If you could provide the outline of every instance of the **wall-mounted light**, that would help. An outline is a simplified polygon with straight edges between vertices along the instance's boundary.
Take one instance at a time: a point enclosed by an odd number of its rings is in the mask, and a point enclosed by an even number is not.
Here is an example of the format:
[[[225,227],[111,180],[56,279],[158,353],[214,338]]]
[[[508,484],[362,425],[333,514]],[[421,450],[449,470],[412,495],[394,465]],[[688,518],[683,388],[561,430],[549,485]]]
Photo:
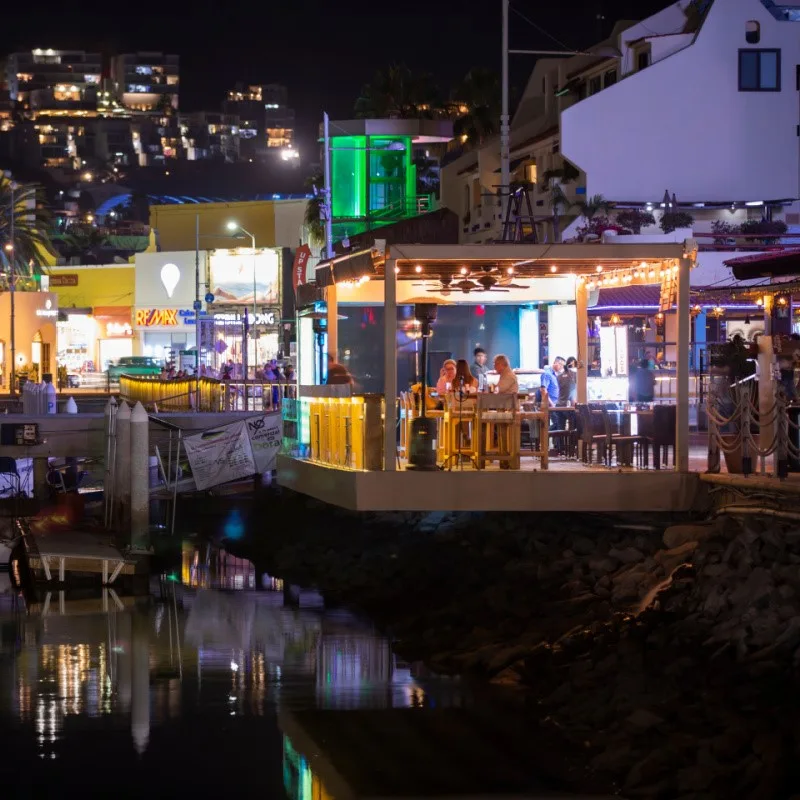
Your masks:
[[[621,323],[621,319],[619,315],[620,314],[615,313],[613,314],[612,314],[609,321],[611,326],[619,326]]]

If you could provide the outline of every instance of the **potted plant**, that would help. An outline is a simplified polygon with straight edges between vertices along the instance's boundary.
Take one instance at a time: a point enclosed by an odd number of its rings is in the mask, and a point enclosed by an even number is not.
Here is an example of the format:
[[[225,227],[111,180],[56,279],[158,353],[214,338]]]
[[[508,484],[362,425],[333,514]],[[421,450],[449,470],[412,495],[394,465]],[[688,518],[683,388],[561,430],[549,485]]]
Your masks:
[[[631,230],[634,235],[640,235],[642,227],[655,224],[655,217],[651,212],[640,209],[626,209],[617,213],[616,218],[616,223],[623,228]]]
[[[691,228],[694,222],[694,218],[690,213],[682,211],[671,211],[663,214],[659,223],[662,231],[666,234],[681,228]]]
[[[744,470],[744,458],[749,455],[740,438],[741,421],[734,416],[737,392],[750,392],[755,384],[744,380],[755,374],[757,353],[755,346],[746,342],[741,335],[736,335],[723,345],[710,347],[710,374],[717,387],[716,393],[709,396],[709,401],[714,403],[719,414],[724,418],[732,418],[730,424],[719,431],[728,472],[734,474],[742,474]]]

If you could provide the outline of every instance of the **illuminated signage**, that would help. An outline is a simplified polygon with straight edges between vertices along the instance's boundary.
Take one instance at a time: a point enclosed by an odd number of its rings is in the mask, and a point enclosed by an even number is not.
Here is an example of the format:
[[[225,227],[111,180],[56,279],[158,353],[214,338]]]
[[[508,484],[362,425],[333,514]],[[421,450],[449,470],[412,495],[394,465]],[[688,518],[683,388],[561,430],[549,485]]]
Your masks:
[[[252,312],[247,313],[248,324],[265,325],[276,325],[276,317],[274,312],[256,312],[255,318]],[[221,313],[213,315],[216,322],[242,323],[243,319],[241,315],[233,313]]]
[[[181,325],[195,325],[195,315],[194,311],[187,309],[137,309],[135,315],[135,323],[136,327],[173,327]]]
[[[128,323],[109,322],[106,326],[106,333],[108,337],[123,336],[132,336],[132,326]]]
[[[78,274],[54,274],[49,276],[49,282],[51,287],[77,287],[79,284],[79,278]]]
[[[217,303],[244,306],[252,306],[254,300],[259,305],[277,305],[280,301],[280,256],[278,250],[267,248],[257,249],[255,255],[251,248],[241,248],[233,250],[216,250],[211,252],[209,260],[210,289]]]
[[[58,311],[52,308],[52,301],[48,298],[45,303],[45,309],[36,309],[36,316],[41,317],[55,317],[58,315]]]

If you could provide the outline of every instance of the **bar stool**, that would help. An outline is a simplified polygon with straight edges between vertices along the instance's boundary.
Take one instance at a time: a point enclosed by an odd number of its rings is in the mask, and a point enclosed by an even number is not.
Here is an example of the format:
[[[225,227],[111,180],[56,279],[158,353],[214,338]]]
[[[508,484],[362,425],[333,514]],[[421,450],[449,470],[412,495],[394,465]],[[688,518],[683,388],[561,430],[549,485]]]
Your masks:
[[[479,437],[479,428],[476,424],[475,400],[471,398],[462,401],[448,394],[445,400],[445,409],[443,426],[444,430],[444,445],[445,465],[451,468],[453,460],[457,463],[466,458],[474,463],[477,455],[476,444]]]
[[[517,412],[517,400],[516,395],[479,394],[477,398],[477,435],[478,439],[477,464],[479,469],[483,469],[487,461],[498,461],[500,465],[513,469],[520,469],[520,427]]]

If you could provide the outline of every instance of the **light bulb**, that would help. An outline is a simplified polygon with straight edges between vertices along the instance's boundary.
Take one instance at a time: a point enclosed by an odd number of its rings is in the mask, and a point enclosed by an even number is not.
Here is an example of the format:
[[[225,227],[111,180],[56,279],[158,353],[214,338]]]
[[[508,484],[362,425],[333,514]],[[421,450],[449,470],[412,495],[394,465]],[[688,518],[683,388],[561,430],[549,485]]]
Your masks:
[[[160,275],[162,283],[166,289],[168,297],[171,298],[176,287],[180,279],[180,269],[173,263],[167,263],[162,267]]]

